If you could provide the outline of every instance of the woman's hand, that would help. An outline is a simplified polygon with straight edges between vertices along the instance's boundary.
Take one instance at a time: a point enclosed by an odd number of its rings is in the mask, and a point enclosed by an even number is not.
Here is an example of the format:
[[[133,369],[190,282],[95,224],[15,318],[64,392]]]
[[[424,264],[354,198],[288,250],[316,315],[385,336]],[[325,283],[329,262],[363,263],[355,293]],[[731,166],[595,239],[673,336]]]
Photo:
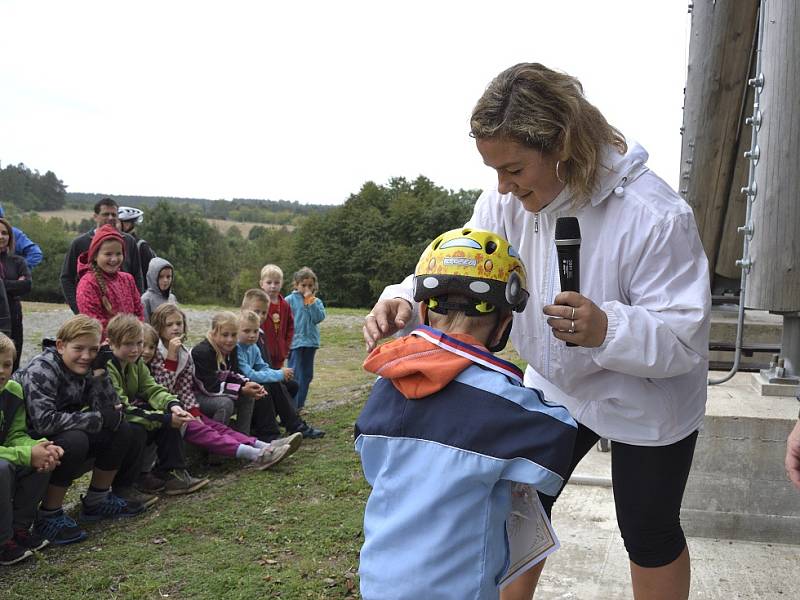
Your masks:
[[[379,301],[365,318],[363,328],[363,334],[367,352],[373,350],[379,340],[389,336],[406,326],[412,317],[412,308],[409,302],[401,298],[394,298]]]
[[[576,292],[562,292],[555,297],[554,304],[544,306],[543,313],[548,316],[547,323],[552,328],[554,336],[558,339],[576,344],[585,347],[598,347],[605,341],[608,323],[606,313],[590,300]]]
[[[289,381],[293,379],[294,375],[294,369],[288,367],[284,367],[280,370],[283,372],[284,377],[284,381]]]

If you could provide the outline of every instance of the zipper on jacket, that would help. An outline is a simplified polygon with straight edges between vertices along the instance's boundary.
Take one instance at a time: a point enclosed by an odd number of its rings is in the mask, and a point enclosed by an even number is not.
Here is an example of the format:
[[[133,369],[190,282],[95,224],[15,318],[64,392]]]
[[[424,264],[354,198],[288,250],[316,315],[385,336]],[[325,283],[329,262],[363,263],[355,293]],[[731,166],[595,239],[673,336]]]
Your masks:
[[[533,214],[534,226],[534,233],[538,233],[539,231],[539,213],[537,212]]]

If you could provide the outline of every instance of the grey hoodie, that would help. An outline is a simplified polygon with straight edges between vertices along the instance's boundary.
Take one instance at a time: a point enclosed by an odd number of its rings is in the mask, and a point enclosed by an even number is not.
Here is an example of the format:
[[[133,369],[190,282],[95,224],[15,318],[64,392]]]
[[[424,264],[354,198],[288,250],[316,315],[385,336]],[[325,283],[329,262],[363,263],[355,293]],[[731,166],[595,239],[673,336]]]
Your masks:
[[[165,268],[169,268],[173,270],[173,278],[174,276],[174,268],[171,263],[164,259],[159,257],[155,257],[150,261],[146,276],[146,284],[147,288],[141,298],[142,303],[144,310],[145,321],[149,322],[150,316],[157,307],[166,302],[177,304],[176,298],[171,291],[171,287],[166,291],[160,291],[158,284],[158,278],[161,271]]]

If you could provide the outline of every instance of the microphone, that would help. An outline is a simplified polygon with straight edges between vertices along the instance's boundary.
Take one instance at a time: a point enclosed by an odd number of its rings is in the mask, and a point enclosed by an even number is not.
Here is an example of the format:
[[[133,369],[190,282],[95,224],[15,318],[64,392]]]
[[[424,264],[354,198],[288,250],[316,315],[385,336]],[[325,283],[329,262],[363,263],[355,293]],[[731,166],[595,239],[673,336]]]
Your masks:
[[[581,237],[579,223],[577,217],[561,217],[556,220],[555,235],[555,241],[558,259],[558,267],[561,287],[562,291],[580,292],[580,253]],[[567,341],[566,345],[573,347],[578,345]]]

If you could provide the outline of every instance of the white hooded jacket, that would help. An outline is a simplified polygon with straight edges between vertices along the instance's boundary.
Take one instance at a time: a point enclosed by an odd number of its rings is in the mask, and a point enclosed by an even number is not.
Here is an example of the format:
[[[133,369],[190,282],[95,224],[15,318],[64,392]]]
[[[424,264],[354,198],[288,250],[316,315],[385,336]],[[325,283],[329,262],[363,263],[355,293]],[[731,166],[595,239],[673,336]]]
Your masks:
[[[668,445],[686,437],[702,424],[705,408],[711,297],[707,260],[699,238],[692,210],[668,185],[645,166],[649,154],[634,142],[624,156],[609,148],[603,157],[597,192],[587,204],[575,210],[568,188],[539,213],[528,213],[512,194],[501,194],[495,189],[483,192],[467,225],[501,233],[519,252],[527,268],[530,299],[523,314],[515,314],[511,340],[521,357],[529,363],[525,378],[526,385],[539,387],[541,376],[567,394],[559,399],[579,423],[614,441],[646,446]],[[576,215],[581,227],[580,292],[607,313],[608,327],[605,342],[598,348],[569,347],[553,336],[542,310],[560,291],[554,240],[556,218]],[[413,302],[411,276],[400,284],[387,287],[380,298],[401,297]]]

